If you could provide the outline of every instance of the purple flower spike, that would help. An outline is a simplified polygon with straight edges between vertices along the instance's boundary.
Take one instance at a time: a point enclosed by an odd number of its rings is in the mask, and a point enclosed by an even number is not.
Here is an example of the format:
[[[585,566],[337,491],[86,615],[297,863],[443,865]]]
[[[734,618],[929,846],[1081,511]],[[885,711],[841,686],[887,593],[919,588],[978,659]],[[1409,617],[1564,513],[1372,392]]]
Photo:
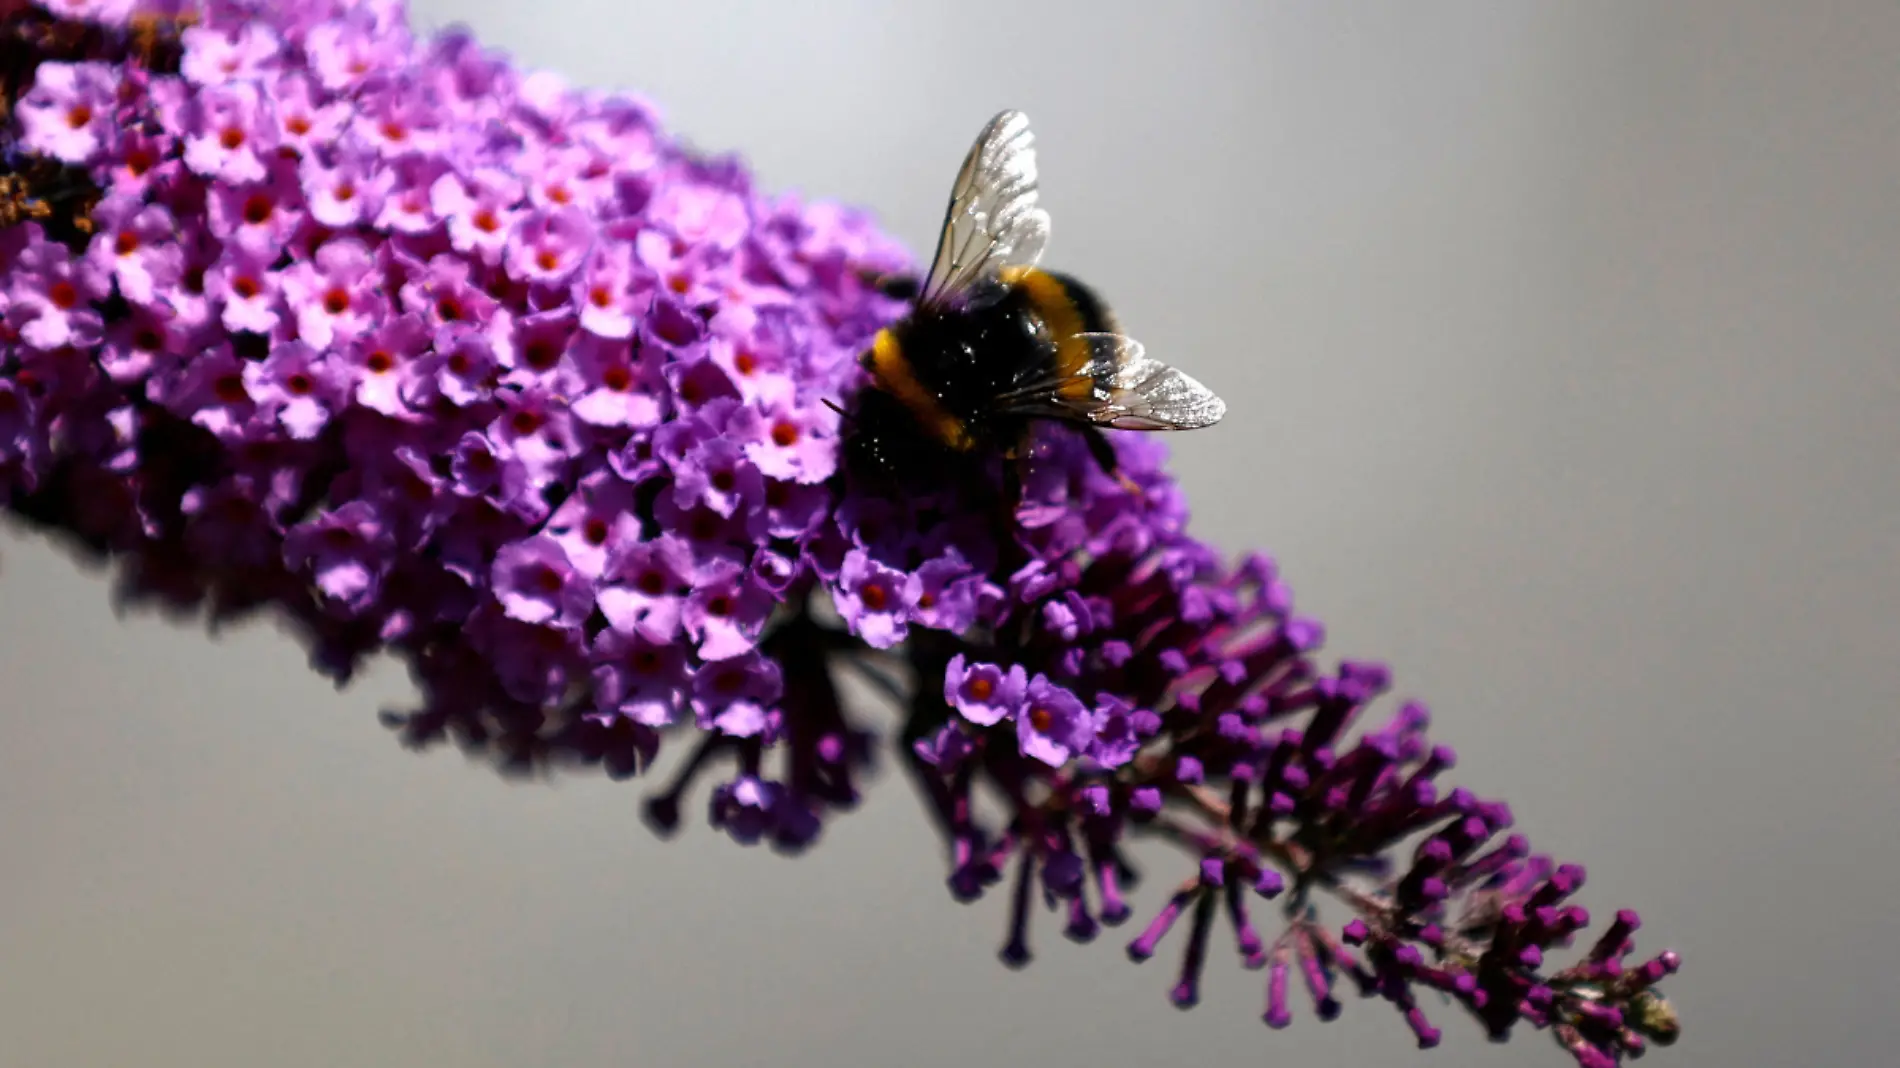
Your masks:
[[[413,746],[453,741],[513,775],[566,764],[625,778],[649,771],[670,739],[688,746],[644,811],[661,834],[698,810],[733,840],[794,854],[819,842],[825,821],[853,808],[879,752],[903,766],[944,840],[950,893],[967,902],[1010,877],[1005,963],[1028,964],[1036,890],[1078,942],[1129,919],[1141,898],[1131,841],[1159,837],[1183,852],[1173,891],[1127,951],[1141,961],[1185,918],[1170,1001],[1199,1003],[1213,925],[1224,914],[1244,966],[1264,970],[1264,1022],[1287,1027],[1296,970],[1321,1020],[1352,990],[1392,1005],[1422,1047],[1442,1039],[1420,1007],[1450,1002],[1496,1040],[1522,1025],[1545,1031],[1581,1066],[1610,1066],[1676,1039],[1680,1026],[1658,986],[1681,966],[1674,952],[1636,951],[1637,914],[1623,909],[1592,939],[1582,869],[1534,852],[1506,805],[1448,781],[1457,761],[1420,702],[1384,700],[1391,673],[1373,661],[1322,662],[1323,625],[1299,614],[1273,560],[1253,553],[1231,563],[1193,535],[1159,435],[1111,434],[1116,478],[1072,427],[1038,425],[1011,483],[994,455],[871,473],[858,464],[872,338],[909,311],[878,279],[915,279],[919,262],[857,210],[761,190],[737,159],[697,154],[644,103],[520,69],[462,32],[416,36],[398,0],[178,4],[156,0],[43,0],[0,10],[0,497],[12,515],[119,561],[128,595],[230,618],[272,605],[295,621],[315,667],[341,681],[380,651],[405,659],[422,688],[419,708],[387,719]],[[841,692],[848,677],[888,699],[902,722],[886,727]],[[1321,894],[1347,910],[1337,928],[1319,922]]]

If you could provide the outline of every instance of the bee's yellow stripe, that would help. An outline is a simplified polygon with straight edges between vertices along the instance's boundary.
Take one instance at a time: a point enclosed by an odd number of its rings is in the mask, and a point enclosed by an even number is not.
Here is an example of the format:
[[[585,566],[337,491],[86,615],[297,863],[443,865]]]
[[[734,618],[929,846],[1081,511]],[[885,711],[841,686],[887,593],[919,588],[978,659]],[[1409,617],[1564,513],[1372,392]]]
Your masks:
[[[944,410],[937,400],[917,379],[896,338],[889,329],[880,329],[874,338],[871,353],[871,369],[881,386],[908,407],[926,429],[952,448],[968,450],[972,443],[963,422]]]
[[[1074,399],[1088,399],[1093,393],[1092,379],[1077,376],[1093,354],[1090,344],[1079,336],[1087,330],[1080,311],[1063,283],[1048,273],[1034,267],[1005,267],[999,273],[999,280],[1021,291],[1047,326],[1056,345],[1056,369],[1059,375],[1068,380],[1060,389],[1061,393]]]

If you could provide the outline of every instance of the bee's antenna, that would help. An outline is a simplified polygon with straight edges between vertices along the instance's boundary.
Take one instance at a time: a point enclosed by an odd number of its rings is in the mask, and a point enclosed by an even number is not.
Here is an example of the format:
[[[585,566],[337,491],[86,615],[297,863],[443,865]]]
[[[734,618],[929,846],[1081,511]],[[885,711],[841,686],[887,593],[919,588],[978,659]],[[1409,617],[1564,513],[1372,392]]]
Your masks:
[[[840,416],[842,420],[848,423],[856,423],[851,414],[828,398],[823,398],[822,403]]]

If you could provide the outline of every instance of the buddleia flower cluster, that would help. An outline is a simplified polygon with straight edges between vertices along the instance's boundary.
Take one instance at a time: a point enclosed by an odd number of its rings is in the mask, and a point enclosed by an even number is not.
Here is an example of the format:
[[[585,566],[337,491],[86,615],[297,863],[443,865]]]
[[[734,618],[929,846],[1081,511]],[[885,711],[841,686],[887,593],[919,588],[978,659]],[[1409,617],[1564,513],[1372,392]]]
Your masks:
[[[1425,1047],[1440,1040],[1425,1008],[1452,1002],[1498,1039],[1521,1021],[1548,1032],[1583,1066],[1611,1065],[1677,1033],[1655,984],[1678,967],[1672,952],[1636,962],[1628,910],[1588,939],[1582,869],[1532,853],[1506,806],[1445,783],[1454,753],[1430,742],[1422,704],[1375,710],[1390,681],[1377,663],[1319,661],[1322,626],[1299,614],[1269,558],[1227,560],[1187,533],[1187,508],[1152,435],[1115,435],[1121,478],[1107,477],[1072,430],[1039,430],[1013,512],[994,522],[994,488],[914,478],[870,485],[839,468],[866,343],[906,310],[873,281],[915,263],[862,212],[758,190],[740,161],[691,151],[647,102],[519,69],[463,32],[415,35],[398,0],[148,3],[130,0],[15,0],[0,18],[0,489],[12,514],[117,563],[122,595],[226,622],[264,611],[296,623],[317,668],[343,681],[372,653],[403,657],[419,682],[421,706],[386,718],[412,745],[451,740],[512,770],[583,764],[623,778],[651,769],[668,739],[690,743],[644,811],[667,832],[696,788],[712,824],[738,841],[800,851],[846,808],[887,741],[943,832],[951,895],[967,901],[1001,885],[1013,904],[1003,959],[1027,963],[1035,898],[1079,941],[1135,917],[1126,841],[1160,835],[1184,851],[1183,877],[1138,924],[1127,953],[1138,961],[1180,943],[1173,1002],[1192,1006],[1217,924],[1245,965],[1264,971],[1263,1019],[1288,1024],[1295,975],[1322,1019],[1351,991],[1392,1003]],[[884,692],[898,723],[839,694],[848,676]]]

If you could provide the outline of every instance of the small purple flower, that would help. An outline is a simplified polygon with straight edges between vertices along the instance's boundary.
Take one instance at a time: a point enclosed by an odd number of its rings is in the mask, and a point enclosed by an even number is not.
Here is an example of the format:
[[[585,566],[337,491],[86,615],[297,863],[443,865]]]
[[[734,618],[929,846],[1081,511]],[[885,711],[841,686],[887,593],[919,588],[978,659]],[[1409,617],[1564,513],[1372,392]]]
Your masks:
[[[396,179],[394,173],[365,159],[360,160],[344,156],[333,166],[327,167],[317,162],[315,156],[306,156],[300,166],[300,176],[310,217],[323,225],[340,229],[355,226],[367,220],[379,217],[385,200]]]
[[[658,727],[670,724],[683,703],[690,672],[682,649],[666,641],[653,641],[640,635],[611,629],[603,632],[594,645],[596,697],[600,711],[621,715],[647,726]]]
[[[392,65],[407,47],[407,33],[380,34],[366,21],[333,19],[321,22],[311,29],[304,41],[311,68],[325,88],[333,92],[354,87]]]
[[[561,544],[569,560],[578,571],[590,579],[598,579],[605,573],[614,554],[620,547],[640,542],[640,522],[634,514],[634,488],[603,470],[583,479],[576,492],[560,505],[548,521],[547,528]]]
[[[553,480],[576,449],[570,414],[556,396],[539,389],[529,389],[516,394],[504,402],[503,410],[487,430],[491,438],[510,447],[527,467],[532,478],[541,483]]]
[[[495,314],[497,302],[472,282],[472,265],[456,256],[442,254],[430,258],[427,263],[409,266],[409,280],[402,286],[400,297],[405,310],[422,314],[431,327],[481,326],[490,322]]]
[[[1019,744],[1023,753],[1052,767],[1060,767],[1075,755],[1088,747],[1095,734],[1094,716],[1073,693],[1039,674],[1029,681],[1021,707],[1016,717]]]
[[[649,427],[660,421],[664,410],[663,385],[649,362],[637,358],[632,345],[622,340],[612,340],[591,332],[581,332],[571,340],[570,355],[583,393],[575,399],[572,408],[575,417],[588,424],[600,427]]]
[[[839,587],[834,594],[838,609],[852,631],[874,648],[889,648],[903,640],[908,633],[909,615],[916,603],[920,585],[916,576],[892,569],[874,560],[862,550],[854,550],[846,556],[839,577]]]
[[[724,251],[734,249],[743,238],[749,226],[749,216],[745,200],[732,192],[708,186],[677,184],[668,186],[655,199],[648,212],[662,226],[689,245],[705,244]]]
[[[264,180],[244,185],[224,185],[214,190],[208,204],[212,235],[222,241],[238,244],[267,262],[276,260],[303,220],[302,195],[294,165],[282,158],[269,163]]]
[[[1087,755],[1099,766],[1106,769],[1119,768],[1133,758],[1143,742],[1143,732],[1138,730],[1143,717],[1124,701],[1111,694],[1104,694],[1098,703],[1094,718],[1097,728],[1096,734],[1087,750]]]
[[[966,719],[979,726],[992,726],[1015,715],[1027,692],[1027,676],[1021,665],[1012,665],[1006,672],[995,664],[981,663],[966,665],[965,656],[960,653],[951,659],[946,669],[943,688],[945,700]]]
[[[26,246],[17,252],[7,288],[6,318],[21,340],[41,350],[52,350],[69,345],[90,345],[102,336],[103,320],[91,303],[107,296],[108,278],[90,261],[73,258],[64,245],[44,240],[37,224],[26,223]]]
[[[752,536],[756,539],[775,538],[797,539],[803,537],[827,518],[829,495],[824,486],[768,479],[763,484],[759,507],[750,513],[749,518]]]
[[[122,297],[137,305],[150,305],[156,302],[159,289],[174,286],[182,275],[183,255],[173,238],[176,229],[170,213],[161,205],[149,204],[134,196],[108,196],[93,211],[96,232],[86,256],[95,268],[112,276]]]
[[[280,320],[279,294],[280,280],[278,275],[268,269],[268,261],[258,253],[233,244],[205,275],[206,293],[221,306],[221,321],[228,331],[268,334],[275,330]]]
[[[385,415],[401,417],[409,412],[403,398],[404,388],[415,373],[421,356],[429,349],[432,337],[428,328],[419,315],[405,314],[385,319],[381,325],[355,339],[348,349],[348,359],[356,368],[355,401],[367,408]]]
[[[246,382],[245,363],[236,357],[227,343],[206,350],[151,385],[152,399],[178,416],[187,419],[218,437],[229,440],[240,439],[248,435],[257,406]]]
[[[430,190],[431,206],[435,214],[447,221],[451,245],[458,252],[474,255],[491,266],[500,262],[516,222],[523,216],[521,183],[512,175],[496,168],[481,168],[469,176],[451,173],[438,177]]]
[[[744,458],[741,449],[728,438],[718,437],[698,442],[677,467],[672,497],[681,508],[702,504],[723,517],[750,513],[758,507],[764,495],[764,481],[756,468]]]
[[[270,97],[274,103],[278,126],[277,137],[281,145],[294,151],[301,157],[307,174],[314,158],[334,147],[353,113],[348,100],[329,100],[306,73],[294,71],[281,73],[273,80]]]
[[[431,200],[431,187],[446,170],[446,162],[435,156],[405,155],[392,159],[383,156],[390,182],[379,209],[370,222],[374,227],[387,233],[419,237],[437,228],[441,220],[434,211]]]
[[[273,67],[282,46],[276,34],[267,24],[251,20],[232,27],[210,28],[203,26],[189,26],[181,34],[184,50],[180,71],[187,80],[203,86],[258,78]]]
[[[100,368],[117,383],[126,384],[141,381],[162,367],[167,367],[182,347],[181,332],[174,327],[175,314],[168,305],[161,304],[150,307],[134,307],[125,319],[109,325],[98,358]]]
[[[779,811],[785,800],[784,785],[744,774],[732,782],[715,786],[710,799],[710,821],[714,827],[724,829],[738,844],[751,845],[773,829],[779,818]]]
[[[573,568],[558,540],[550,536],[542,535],[503,547],[496,556],[492,581],[497,599],[509,617],[533,624],[578,625],[594,607],[594,594],[588,581]]]
[[[748,407],[741,410],[733,427],[734,435],[747,441],[746,456],[768,477],[803,483],[818,483],[830,478],[837,468],[836,416],[820,404],[800,407],[782,406],[765,411]]]
[[[705,664],[695,673],[691,703],[702,729],[715,730],[732,737],[755,737],[767,732],[772,725],[774,714],[772,709],[784,690],[779,666],[753,650],[738,656]]]
[[[356,338],[386,316],[388,306],[381,293],[381,274],[369,250],[358,240],[339,237],[320,246],[312,260],[298,262],[282,274],[281,283],[284,296],[296,314],[300,339],[320,348]]]
[[[508,240],[506,264],[512,275],[530,282],[551,286],[563,283],[580,267],[593,242],[593,231],[584,213],[572,207],[553,211],[533,213],[513,231]]]
[[[604,338],[625,339],[632,336],[637,314],[650,302],[648,297],[636,293],[632,247],[625,243],[597,244],[573,283],[573,301],[580,309],[580,327]]]
[[[445,404],[458,408],[474,406],[490,397],[490,384],[499,367],[491,337],[475,328],[457,324],[436,331],[432,348],[421,356],[400,379],[398,384],[401,401],[411,409],[424,412],[436,405]]]
[[[598,596],[599,607],[614,629],[627,634],[638,633],[655,642],[670,642],[679,633],[684,591],[690,586],[694,568],[692,552],[683,540],[665,533],[652,541],[623,542],[610,558]]]
[[[347,383],[333,364],[318,350],[303,342],[290,342],[276,347],[263,363],[244,365],[243,372],[246,390],[264,416],[276,420],[295,440],[309,440],[319,433],[347,394]]]
[[[751,583],[749,574],[734,561],[717,560],[700,569],[684,607],[682,618],[686,631],[697,641],[699,656],[705,660],[720,660],[739,655],[754,647],[766,620],[776,603],[771,596]]]
[[[924,627],[960,635],[976,622],[978,596],[982,583],[980,575],[955,553],[926,561],[915,571],[920,585],[915,620]]]
[[[285,540],[285,562],[294,572],[308,572],[320,592],[351,610],[362,611],[376,600],[381,581],[393,558],[393,545],[373,507],[366,501],[355,500],[288,531]]]
[[[463,434],[457,443],[451,458],[452,491],[460,495],[485,499],[504,509],[513,509],[518,502],[530,502],[538,506],[541,499],[528,493],[529,480],[526,468],[511,452],[493,442],[480,432],[471,430]],[[544,515],[545,509],[530,508],[521,518],[532,521]]]
[[[275,146],[275,124],[265,121],[269,106],[253,82],[238,82],[205,88],[195,97],[190,130],[185,139],[184,162],[194,173],[232,183],[261,182],[266,176],[265,157]]]
[[[21,125],[20,146],[70,164],[86,164],[111,147],[118,129],[113,117],[121,75],[108,64],[95,62],[70,63],[49,61],[39,64],[32,87],[20,97],[15,108]]]

